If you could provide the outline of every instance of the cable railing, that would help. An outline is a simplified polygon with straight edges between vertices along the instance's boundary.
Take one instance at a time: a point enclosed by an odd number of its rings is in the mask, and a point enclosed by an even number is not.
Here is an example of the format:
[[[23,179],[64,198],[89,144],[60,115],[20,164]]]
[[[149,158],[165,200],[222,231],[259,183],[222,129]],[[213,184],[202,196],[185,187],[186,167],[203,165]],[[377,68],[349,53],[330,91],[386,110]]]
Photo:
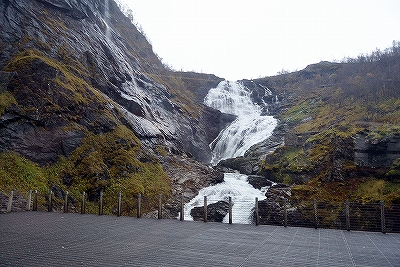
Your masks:
[[[311,201],[304,201],[295,205],[286,200],[271,202],[266,199],[260,201],[256,197],[254,201],[242,200],[234,200],[230,197],[222,200],[204,197],[203,201],[198,202],[195,207],[187,207],[182,195],[179,203],[177,219],[182,220],[190,220],[208,222],[218,222],[232,224],[274,225],[286,227],[296,227],[321,228],[358,231],[369,231],[387,233],[400,233],[400,204],[383,203],[383,201],[366,203],[354,202],[349,201],[332,203],[324,202],[319,202],[315,199]],[[16,195],[12,192],[8,195],[0,195],[2,204],[0,210],[4,212],[23,210],[56,212],[93,213],[100,215],[106,214],[120,216],[131,216],[139,218],[144,214],[158,219],[171,218],[171,216],[164,216],[166,200],[162,195],[150,197],[139,194],[135,196],[124,196],[121,192],[112,196],[100,192],[99,197],[96,201],[88,201],[87,193],[83,192],[79,200],[71,197],[65,192],[62,199],[55,197],[52,191],[46,194],[35,191],[30,191],[25,201],[23,197]]]
[[[348,202],[350,201],[331,203],[319,202],[315,198],[313,201],[303,202],[295,206],[293,206],[287,202],[278,207],[272,205],[280,205],[275,203],[263,202],[258,203],[259,209],[259,216],[260,224],[266,224],[301,227],[326,228],[331,229],[362,231],[389,232],[400,233],[400,204],[386,204],[382,201],[378,202],[363,203],[357,202]]]

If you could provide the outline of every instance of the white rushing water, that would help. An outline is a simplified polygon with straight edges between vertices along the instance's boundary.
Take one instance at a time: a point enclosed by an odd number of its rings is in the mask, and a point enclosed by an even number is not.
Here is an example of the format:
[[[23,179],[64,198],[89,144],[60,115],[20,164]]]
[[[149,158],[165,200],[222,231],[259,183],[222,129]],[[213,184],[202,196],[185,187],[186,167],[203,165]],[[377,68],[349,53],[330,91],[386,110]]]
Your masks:
[[[211,164],[216,165],[220,160],[244,155],[245,152],[252,146],[264,140],[269,137],[276,126],[277,120],[271,116],[261,116],[261,107],[252,102],[249,89],[239,82],[222,81],[217,87],[210,90],[204,101],[205,104],[226,113],[233,114],[237,116],[236,120],[220,133],[218,137],[210,145],[213,154]],[[195,207],[204,206],[204,196],[207,196],[207,204],[215,203],[222,200],[227,202],[230,196],[233,202],[232,211],[232,219],[233,223],[242,223],[247,224],[251,223],[252,211],[254,207],[256,197],[260,200],[265,199],[265,194],[269,187],[258,190],[248,183],[248,176],[236,173],[225,173],[223,183],[218,184],[201,189],[196,197],[184,206],[184,217],[189,220],[193,220],[190,214],[191,209]],[[229,219],[229,214],[227,214],[223,222],[227,223]],[[270,95],[272,93],[266,88],[266,94]]]
[[[251,223],[252,208],[255,206],[255,196],[260,200],[265,199],[265,192],[267,191],[268,187],[263,188],[260,190],[253,188],[247,181],[247,176],[242,174],[234,173],[225,173],[224,182],[204,188],[199,191],[199,194],[184,206],[184,216],[185,220],[193,220],[190,212],[193,207],[204,206],[204,196],[207,196],[207,203],[208,205],[222,200],[228,202],[229,197],[231,197],[233,203],[232,210],[232,223],[238,223],[247,224]],[[230,220],[228,213],[224,218],[223,222],[226,223]]]
[[[250,147],[268,138],[272,133],[277,124],[277,120],[271,116],[261,116],[262,108],[256,104],[252,102],[249,89],[240,82],[236,82],[222,81],[216,88],[210,89],[204,101],[205,104],[222,112],[232,114],[237,116],[236,120],[230,124],[227,128],[220,132],[219,136],[209,145],[212,149],[212,157],[211,164],[215,165],[221,160],[234,157],[243,156]]]

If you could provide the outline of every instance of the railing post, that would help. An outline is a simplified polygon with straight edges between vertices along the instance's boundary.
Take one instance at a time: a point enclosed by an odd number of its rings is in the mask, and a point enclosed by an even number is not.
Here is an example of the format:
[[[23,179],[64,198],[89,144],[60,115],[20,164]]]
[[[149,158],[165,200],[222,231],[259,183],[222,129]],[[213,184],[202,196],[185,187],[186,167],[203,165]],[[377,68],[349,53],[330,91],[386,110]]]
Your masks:
[[[346,225],[346,230],[349,231],[350,231],[350,213],[349,204],[349,200],[346,200],[345,205],[345,209]]]
[[[232,199],[233,198],[229,197],[229,224],[232,224]]]
[[[53,193],[51,189],[49,193],[48,206],[48,212],[51,212],[52,210],[52,193]]]
[[[158,219],[162,219],[162,194],[159,194],[158,205]]]
[[[318,227],[318,221],[317,206],[317,202],[315,198],[313,201],[314,213],[314,217],[315,229],[319,228]]]
[[[384,233],[385,235],[386,231],[385,215],[384,201],[380,201],[381,217],[381,229],[382,233]]]
[[[207,215],[208,211],[207,210],[207,196],[204,196],[204,217],[203,215],[204,219],[204,222],[207,222],[207,218],[208,220]]]
[[[32,190],[29,190],[28,198],[27,203],[26,210],[29,211],[31,210],[32,193]]]
[[[86,194],[84,191],[82,194],[81,212],[81,214],[85,214],[86,212]]]
[[[38,205],[37,200],[38,202],[37,195],[38,193],[36,189],[34,192],[34,194],[33,207],[33,211],[37,211],[37,203]]]
[[[99,210],[98,215],[103,215],[103,191],[100,191],[99,206]]]
[[[118,217],[121,216],[121,206],[122,198],[122,194],[123,193],[119,192],[118,197],[118,202],[117,211],[117,215]]]
[[[181,206],[180,217],[180,221],[183,221],[184,219],[184,202],[183,195],[181,195],[181,200],[180,202]]]
[[[13,189],[10,193],[8,202],[7,207],[7,211],[5,212],[10,213],[12,209],[12,205],[13,195],[14,194]]]
[[[142,196],[139,192],[138,196],[137,209],[137,218],[141,218],[141,204]]]
[[[259,214],[258,201],[258,197],[256,197],[255,200],[255,223],[257,227],[259,224]]]
[[[68,213],[68,196],[69,194],[67,190],[65,194],[64,205],[64,213]]]
[[[284,204],[284,227],[287,227],[287,199],[285,199],[284,202],[283,206]]]

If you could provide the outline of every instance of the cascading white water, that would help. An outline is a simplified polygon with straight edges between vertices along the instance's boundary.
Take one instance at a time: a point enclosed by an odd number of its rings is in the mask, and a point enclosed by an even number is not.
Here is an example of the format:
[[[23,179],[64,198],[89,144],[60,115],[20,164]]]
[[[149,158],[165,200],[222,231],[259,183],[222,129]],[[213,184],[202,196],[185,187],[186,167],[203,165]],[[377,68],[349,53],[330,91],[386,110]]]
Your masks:
[[[213,154],[211,164],[216,165],[220,160],[244,155],[245,152],[252,146],[268,138],[276,126],[277,120],[271,116],[261,116],[261,107],[252,102],[249,89],[239,82],[222,81],[217,87],[210,90],[204,101],[205,104],[226,113],[233,114],[237,116],[236,120],[220,133],[218,136],[210,145]],[[232,219],[233,223],[251,223],[251,215],[254,205],[256,196],[260,200],[265,199],[265,193],[268,187],[258,190],[248,183],[248,176],[236,173],[225,173],[223,183],[207,187],[200,190],[199,194],[184,206],[184,217],[187,219],[193,219],[190,214],[192,208],[204,205],[204,196],[208,196],[207,204],[211,204],[222,200],[227,201],[230,196],[233,202],[232,213]],[[226,215],[223,222],[228,222],[228,215]],[[271,94],[268,88],[264,88],[266,93]]]
[[[194,220],[190,214],[192,208],[195,207],[204,205],[204,196],[207,196],[207,204],[215,203],[222,200],[228,202],[229,197],[231,197],[233,203],[232,210],[232,223],[238,223],[247,224],[251,223],[252,208],[254,207],[256,196],[260,200],[265,199],[265,192],[267,191],[268,187],[263,188],[260,190],[253,188],[247,181],[247,176],[242,174],[234,173],[226,173],[224,177],[224,182],[204,188],[199,191],[199,194],[184,206],[184,218],[188,220]],[[230,217],[227,214],[222,222],[227,223]]]
[[[109,0],[104,0],[104,17],[103,22],[105,23],[106,29],[105,36],[106,34],[106,39],[109,40],[110,40],[111,35],[109,26],[108,26],[107,22],[109,18]]]
[[[252,146],[264,140],[271,135],[278,121],[271,116],[261,116],[261,107],[252,102],[249,89],[239,82],[222,81],[216,88],[210,89],[204,101],[205,104],[222,112],[232,114],[237,116],[236,120],[220,133],[216,139],[211,143],[212,153],[211,165],[216,165],[220,160],[242,156]]]

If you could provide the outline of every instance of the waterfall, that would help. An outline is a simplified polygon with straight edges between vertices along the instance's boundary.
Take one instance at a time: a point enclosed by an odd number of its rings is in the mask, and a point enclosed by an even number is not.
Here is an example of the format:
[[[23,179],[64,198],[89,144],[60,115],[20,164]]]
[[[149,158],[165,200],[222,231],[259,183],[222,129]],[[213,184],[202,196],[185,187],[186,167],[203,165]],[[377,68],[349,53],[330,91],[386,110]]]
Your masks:
[[[103,22],[105,23],[106,29],[105,36],[106,34],[106,39],[109,40],[110,40],[111,35],[109,27],[107,22],[109,19],[109,0],[104,0],[104,17]]]
[[[269,137],[276,126],[277,120],[271,116],[261,116],[262,108],[256,104],[252,102],[250,90],[240,82],[222,81],[216,88],[210,89],[204,101],[205,104],[222,112],[232,114],[237,116],[236,120],[230,124],[227,128],[220,132],[218,136],[210,145],[212,152],[212,157],[211,164],[216,165],[220,160],[242,156],[252,146],[264,140]]]
[[[219,110],[222,112],[236,115],[238,117],[228,127],[224,129],[210,145],[212,149],[212,159],[211,164],[216,165],[220,160],[244,155],[245,152],[252,146],[264,140],[269,137],[276,126],[277,120],[271,116],[261,116],[262,108],[251,101],[251,92],[242,82],[235,82],[223,81],[217,87],[210,90],[205,98],[204,103],[209,106]],[[207,196],[207,204],[211,204],[220,201],[227,201],[230,196],[233,202],[232,213],[232,219],[233,223],[241,223],[250,224],[256,196],[260,200],[266,199],[265,193],[269,188],[256,189],[248,183],[248,179],[247,175],[236,173],[224,173],[224,182],[201,189],[196,197],[184,206],[184,216],[186,219],[193,220],[190,213],[193,208],[204,205],[204,196]],[[263,87],[266,95],[272,95],[271,91],[267,88]],[[228,222],[230,215],[226,215],[223,222]]]
[[[188,220],[193,220],[190,212],[193,207],[202,206],[204,205],[204,196],[207,196],[207,204],[215,203],[221,200],[228,202],[229,197],[231,197],[234,204],[232,207],[232,222],[235,223],[250,224],[252,219],[252,208],[254,208],[255,200],[255,196],[260,200],[266,199],[265,193],[269,187],[262,188],[261,190],[256,189],[247,182],[247,176],[242,174],[234,173],[226,173],[224,177],[224,182],[204,188],[199,191],[199,194],[184,206],[184,218]],[[228,224],[229,215],[225,215],[223,222]]]

